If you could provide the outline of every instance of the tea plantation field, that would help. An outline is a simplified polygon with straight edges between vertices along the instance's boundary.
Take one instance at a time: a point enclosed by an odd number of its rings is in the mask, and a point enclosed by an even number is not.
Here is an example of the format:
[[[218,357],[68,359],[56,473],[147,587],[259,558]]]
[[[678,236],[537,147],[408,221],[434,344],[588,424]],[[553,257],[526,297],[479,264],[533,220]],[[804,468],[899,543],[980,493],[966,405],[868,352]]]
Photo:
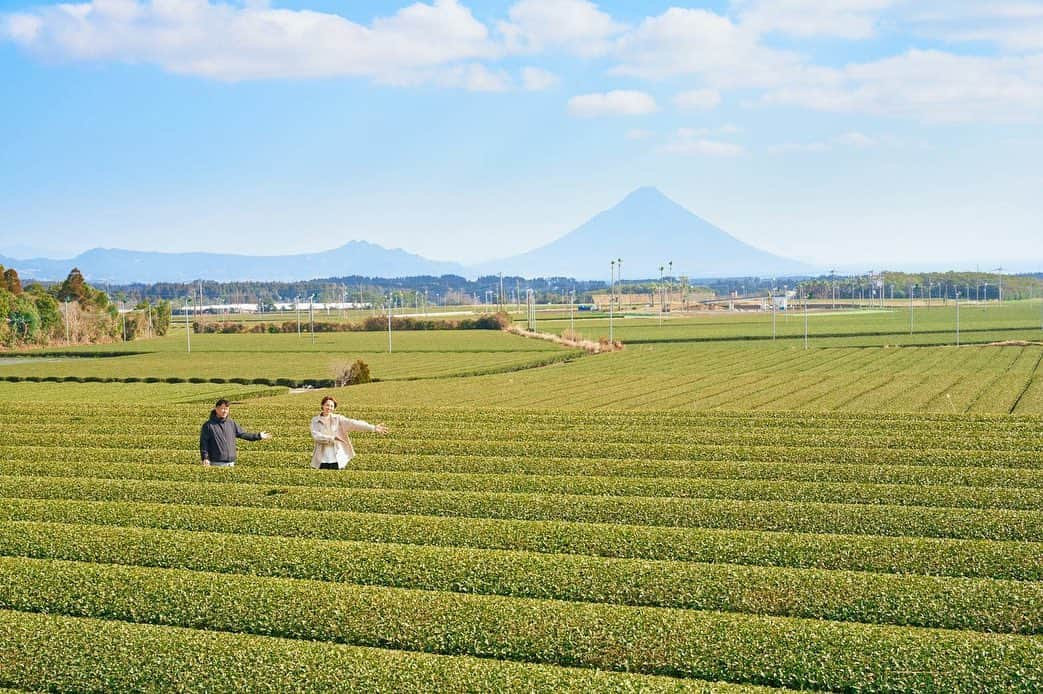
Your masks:
[[[1037,692],[1043,683],[1043,347],[1024,307],[981,327],[978,344],[899,340],[895,317],[819,316],[819,337],[804,350],[803,336],[742,339],[744,316],[618,320],[633,340],[620,352],[592,355],[492,331],[404,333],[391,355],[376,334],[276,335],[193,335],[193,352],[182,351],[186,336],[49,353],[54,361],[10,359],[0,369],[0,479],[0,688],[36,691],[782,691]],[[336,394],[342,414],[389,425],[389,435],[355,434],[358,456],[345,471],[312,471],[308,424],[325,393]],[[217,396],[234,399],[232,416],[247,429],[274,432],[269,442],[241,442],[235,469],[202,468],[198,462],[199,427]],[[353,358],[366,359],[379,383],[292,393],[271,383],[312,379]],[[601,317],[582,319],[599,333]]]
[[[1043,443],[1039,418],[1020,417],[766,413],[587,412],[547,409],[391,407],[351,409],[351,414],[390,425],[391,436],[356,435],[359,456],[344,473],[310,471],[307,423],[318,404],[284,396],[236,404],[232,415],[247,427],[275,433],[269,442],[244,443],[234,470],[203,469],[196,463],[198,428],[208,409],[199,405],[6,401],[0,416],[0,686],[60,690],[185,689],[666,690],[733,691],[752,686],[839,691],[1038,691],[1043,685]]]

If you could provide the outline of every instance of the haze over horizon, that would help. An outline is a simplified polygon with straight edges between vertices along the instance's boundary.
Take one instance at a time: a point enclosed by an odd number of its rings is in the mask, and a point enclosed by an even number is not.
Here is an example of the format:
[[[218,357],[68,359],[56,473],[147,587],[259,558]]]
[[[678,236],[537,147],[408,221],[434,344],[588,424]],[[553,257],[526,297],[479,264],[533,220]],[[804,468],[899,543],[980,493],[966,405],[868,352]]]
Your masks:
[[[558,239],[642,186],[650,186],[737,239],[764,251],[828,268],[1043,269],[1040,234],[1043,145],[1043,4],[978,0],[729,1],[624,3],[577,0],[445,0],[337,3],[327,0],[96,0],[60,4],[44,0],[0,0],[0,80],[6,92],[0,118],[6,141],[0,160],[0,256],[67,258],[92,248],[269,255],[317,253],[360,240],[438,260],[473,264],[531,251]]]

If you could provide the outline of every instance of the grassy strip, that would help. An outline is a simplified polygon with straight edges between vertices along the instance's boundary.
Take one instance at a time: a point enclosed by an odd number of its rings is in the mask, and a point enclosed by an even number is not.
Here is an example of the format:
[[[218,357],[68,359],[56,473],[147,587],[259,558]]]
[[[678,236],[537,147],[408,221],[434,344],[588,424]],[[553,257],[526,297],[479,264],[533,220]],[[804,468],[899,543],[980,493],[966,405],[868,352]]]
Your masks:
[[[780,414],[745,410],[686,411],[604,411],[582,412],[559,408],[513,408],[509,410],[510,422],[522,425],[539,424],[548,426],[580,423],[622,425],[632,421],[636,425],[652,427],[666,423],[679,428],[755,427],[792,433],[804,430],[831,432],[872,432],[887,436],[898,434],[931,437],[938,431],[978,432],[988,434],[1030,430],[1042,418],[1037,415],[1012,416],[984,413],[951,414],[926,412],[909,413],[879,412],[868,418],[864,413],[836,411],[793,411]],[[433,414],[446,421],[503,424],[504,411],[484,408],[476,409],[466,406],[425,406],[390,404],[381,407],[381,411],[401,413],[401,420],[412,420],[422,414]],[[80,403],[66,411],[58,408],[53,412],[56,417],[81,415],[86,411],[95,416],[109,412],[122,415],[141,414],[137,403],[122,401],[100,402]],[[32,415],[39,404],[20,401],[0,402],[0,411],[12,415]],[[281,404],[293,410],[315,409],[317,403],[310,398],[303,404],[299,398],[287,398]],[[177,413],[186,413],[186,408],[168,404],[158,404],[154,413],[165,418]],[[252,407],[252,411],[276,414],[280,409],[270,402]]]
[[[0,610],[0,683],[15,687],[56,691],[153,691],[260,692],[323,691],[354,692],[400,691],[441,693],[449,691],[558,692],[584,691],[615,692],[660,692],[695,691],[707,693],[771,692],[769,689],[590,670],[359,647],[240,634]]]
[[[765,442],[780,446],[850,447],[858,443],[871,448],[961,448],[985,451],[997,449],[1038,450],[1042,447],[1035,435],[1042,419],[1038,417],[981,418],[970,415],[939,417],[908,415],[902,419],[878,416],[856,419],[840,414],[816,417],[800,413],[788,413],[783,417],[767,418],[761,413],[703,412],[693,414],[678,412],[630,412],[626,418],[614,413],[511,410],[464,410],[452,408],[410,408],[386,406],[366,408],[366,415],[380,414],[390,423],[407,427],[421,438],[438,433],[452,440],[479,430],[497,434],[491,438],[509,438],[521,431],[535,431],[548,438],[567,434],[591,437],[595,440],[617,442],[757,445]],[[70,426],[89,420],[97,433],[146,432],[153,435],[172,432],[190,435],[196,431],[200,408],[159,404],[151,406],[147,417],[143,417],[139,406],[120,402],[78,403],[50,411],[46,421],[40,421],[39,404],[8,401],[0,404],[4,429],[68,434]],[[249,403],[249,415],[270,423],[304,420],[316,410],[314,393],[269,403]],[[159,390],[171,388],[160,385],[150,387]]]
[[[753,567],[735,565],[617,559],[525,552],[280,538],[62,524],[0,523],[0,554],[4,555],[342,582],[467,593],[719,611],[996,632],[1034,634],[1043,632],[1043,587],[1042,583],[877,574],[856,572]]]
[[[753,565],[1043,581],[1043,543],[845,535],[810,535],[791,533],[656,527],[543,521],[518,521],[444,517],[132,503],[7,499],[0,509],[0,518],[10,520],[48,521],[218,532],[245,535],[304,537],[318,539],[379,542],[660,560],[728,563]]]
[[[920,448],[900,449],[860,446],[856,440],[844,447],[761,445],[642,444],[638,443],[594,443],[572,442],[565,436],[555,440],[543,440],[529,434],[510,439],[493,439],[477,428],[465,438],[451,440],[437,437],[410,437],[400,432],[388,437],[364,437],[358,450],[367,454],[404,454],[455,457],[517,456],[536,459],[549,458],[642,460],[653,459],[668,461],[752,461],[786,463],[955,466],[960,467],[999,467],[1043,469],[1043,452],[1017,449],[984,451],[949,448]],[[74,431],[52,435],[52,439],[60,438],[64,447],[102,449],[139,452],[166,449],[179,450],[190,456],[198,445],[198,430],[179,435],[80,433]],[[253,429],[270,428],[278,437],[265,449],[297,454],[303,461],[311,445],[304,424],[286,430],[284,419],[266,424],[263,420],[248,420]],[[21,433],[4,433],[4,447],[34,447],[47,440],[38,432],[25,431]]]
[[[1043,686],[1043,640],[1032,637],[946,630],[935,630],[657,608],[642,608],[344,585],[321,582],[0,557],[0,607],[31,612],[45,612],[380,647],[702,679],[799,688],[959,691],[1039,691]]]
[[[801,482],[828,482],[1018,488],[1043,489],[1043,469],[1010,468],[952,467],[917,465],[864,465],[841,463],[793,463],[734,461],[685,461],[597,459],[537,458],[512,456],[452,457],[391,453],[368,453],[351,461],[352,470],[376,472],[419,472],[527,475],[564,475],[576,477],[683,478],[770,480]],[[138,450],[80,447],[63,451],[61,461],[51,461],[55,449],[41,446],[0,446],[0,471],[19,472],[30,468],[46,476],[60,475],[56,470],[75,468],[77,463],[103,464],[131,463],[165,465],[195,462],[195,450],[149,447],[147,458]],[[237,468],[237,476],[244,478],[263,469],[293,468],[300,473],[300,479],[315,479],[304,468],[307,458],[299,451],[272,450],[267,446],[249,449],[249,465]],[[327,484],[337,484],[327,476]]]
[[[524,520],[550,520],[638,525],[746,529],[816,533],[870,534],[1031,541],[1043,541],[1043,512],[987,509],[962,509],[793,502],[714,500],[634,497],[591,497],[557,494],[526,494],[368,489],[363,490],[238,484],[102,480],[75,478],[17,477],[0,476],[0,496],[8,497],[193,504],[470,517]],[[225,471],[211,470],[217,476]]]
[[[558,475],[479,474],[433,472],[345,470],[336,475],[318,474],[306,467],[290,470],[244,468],[235,469],[233,474],[220,478],[221,482],[345,489],[376,489],[581,495],[586,496],[626,496],[763,501],[810,502],[982,509],[1043,510],[1043,494],[1026,494],[1023,489],[968,487],[953,485],[916,486],[912,485],[756,480],[732,480],[712,478],[670,478],[586,477]],[[6,462],[0,468],[0,474],[12,476],[87,477],[94,479],[200,482],[212,481],[215,477],[200,466],[167,466],[144,464],[92,463],[89,468],[70,468],[66,462],[29,462]]]
[[[846,430],[834,427],[818,430],[811,426],[784,430],[767,427],[760,429],[758,421],[747,426],[734,422],[701,422],[684,429],[667,414],[663,415],[666,423],[622,423],[582,420],[555,422],[516,422],[509,415],[496,422],[462,420],[444,412],[430,411],[402,412],[391,410],[374,413],[395,426],[398,433],[410,439],[450,441],[468,440],[479,430],[489,441],[505,441],[537,438],[553,442],[566,438],[569,444],[615,443],[647,446],[666,444],[690,446],[758,446],[829,448],[867,447],[898,450],[920,448],[955,448],[960,450],[1042,452],[1043,444],[1029,431],[1003,427],[996,431],[944,427],[928,432],[894,432],[882,427],[874,430]],[[130,414],[100,413],[91,419],[91,433],[98,435],[143,435],[152,438],[167,436],[189,437],[198,434],[198,424],[206,412],[177,412],[165,417],[151,414],[145,419]],[[308,420],[315,410],[314,406],[292,408],[279,414],[265,410],[258,402],[250,406],[250,420],[265,426],[296,430],[306,437]],[[71,434],[70,426],[83,419],[74,416],[41,422],[30,417],[5,421],[2,430],[11,435]],[[423,419],[410,419],[409,414]]]

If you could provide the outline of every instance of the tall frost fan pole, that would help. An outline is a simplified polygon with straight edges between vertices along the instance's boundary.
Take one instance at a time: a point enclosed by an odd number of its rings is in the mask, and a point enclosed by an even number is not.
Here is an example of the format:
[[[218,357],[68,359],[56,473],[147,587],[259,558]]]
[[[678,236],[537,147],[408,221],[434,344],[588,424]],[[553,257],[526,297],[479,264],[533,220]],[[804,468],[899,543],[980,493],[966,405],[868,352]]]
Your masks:
[[[960,294],[957,290],[955,295],[956,311],[956,346],[959,347],[960,345],[960,305],[959,298]]]
[[[913,332],[913,292],[915,285],[909,285],[909,315],[910,327],[909,332],[911,336]]]
[[[804,349],[807,350],[808,348],[808,295],[806,287],[804,293]]]
[[[388,353],[392,353],[392,297],[389,292],[387,304],[388,328]]]
[[[191,298],[187,298],[185,307],[186,323],[186,330],[187,352],[190,353],[191,351],[191,343],[190,336],[191,338],[190,312]]]
[[[776,303],[774,299],[774,287],[769,290],[769,302],[771,310],[772,326],[772,341],[776,341]]]

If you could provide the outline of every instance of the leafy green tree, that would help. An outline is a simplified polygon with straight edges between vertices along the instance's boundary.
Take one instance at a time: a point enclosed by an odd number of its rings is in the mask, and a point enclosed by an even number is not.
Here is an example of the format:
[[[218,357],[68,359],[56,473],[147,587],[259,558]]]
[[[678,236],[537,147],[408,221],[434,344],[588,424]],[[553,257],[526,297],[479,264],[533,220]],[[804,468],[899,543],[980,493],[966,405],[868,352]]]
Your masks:
[[[168,331],[170,326],[172,313],[170,301],[163,300],[158,302],[153,309],[153,313],[152,317],[154,334],[158,336],[165,335]]]
[[[63,318],[58,301],[52,296],[43,291],[28,292],[24,295],[33,301],[40,320],[40,331],[46,337],[56,337],[63,331]]]
[[[0,286],[0,344],[10,344],[13,340],[13,335],[9,318],[15,297],[8,291],[4,287]]]
[[[10,307],[7,319],[11,327],[10,337],[11,343],[22,343],[35,342],[41,340],[41,321],[34,302],[29,298],[23,295],[14,297]]]

